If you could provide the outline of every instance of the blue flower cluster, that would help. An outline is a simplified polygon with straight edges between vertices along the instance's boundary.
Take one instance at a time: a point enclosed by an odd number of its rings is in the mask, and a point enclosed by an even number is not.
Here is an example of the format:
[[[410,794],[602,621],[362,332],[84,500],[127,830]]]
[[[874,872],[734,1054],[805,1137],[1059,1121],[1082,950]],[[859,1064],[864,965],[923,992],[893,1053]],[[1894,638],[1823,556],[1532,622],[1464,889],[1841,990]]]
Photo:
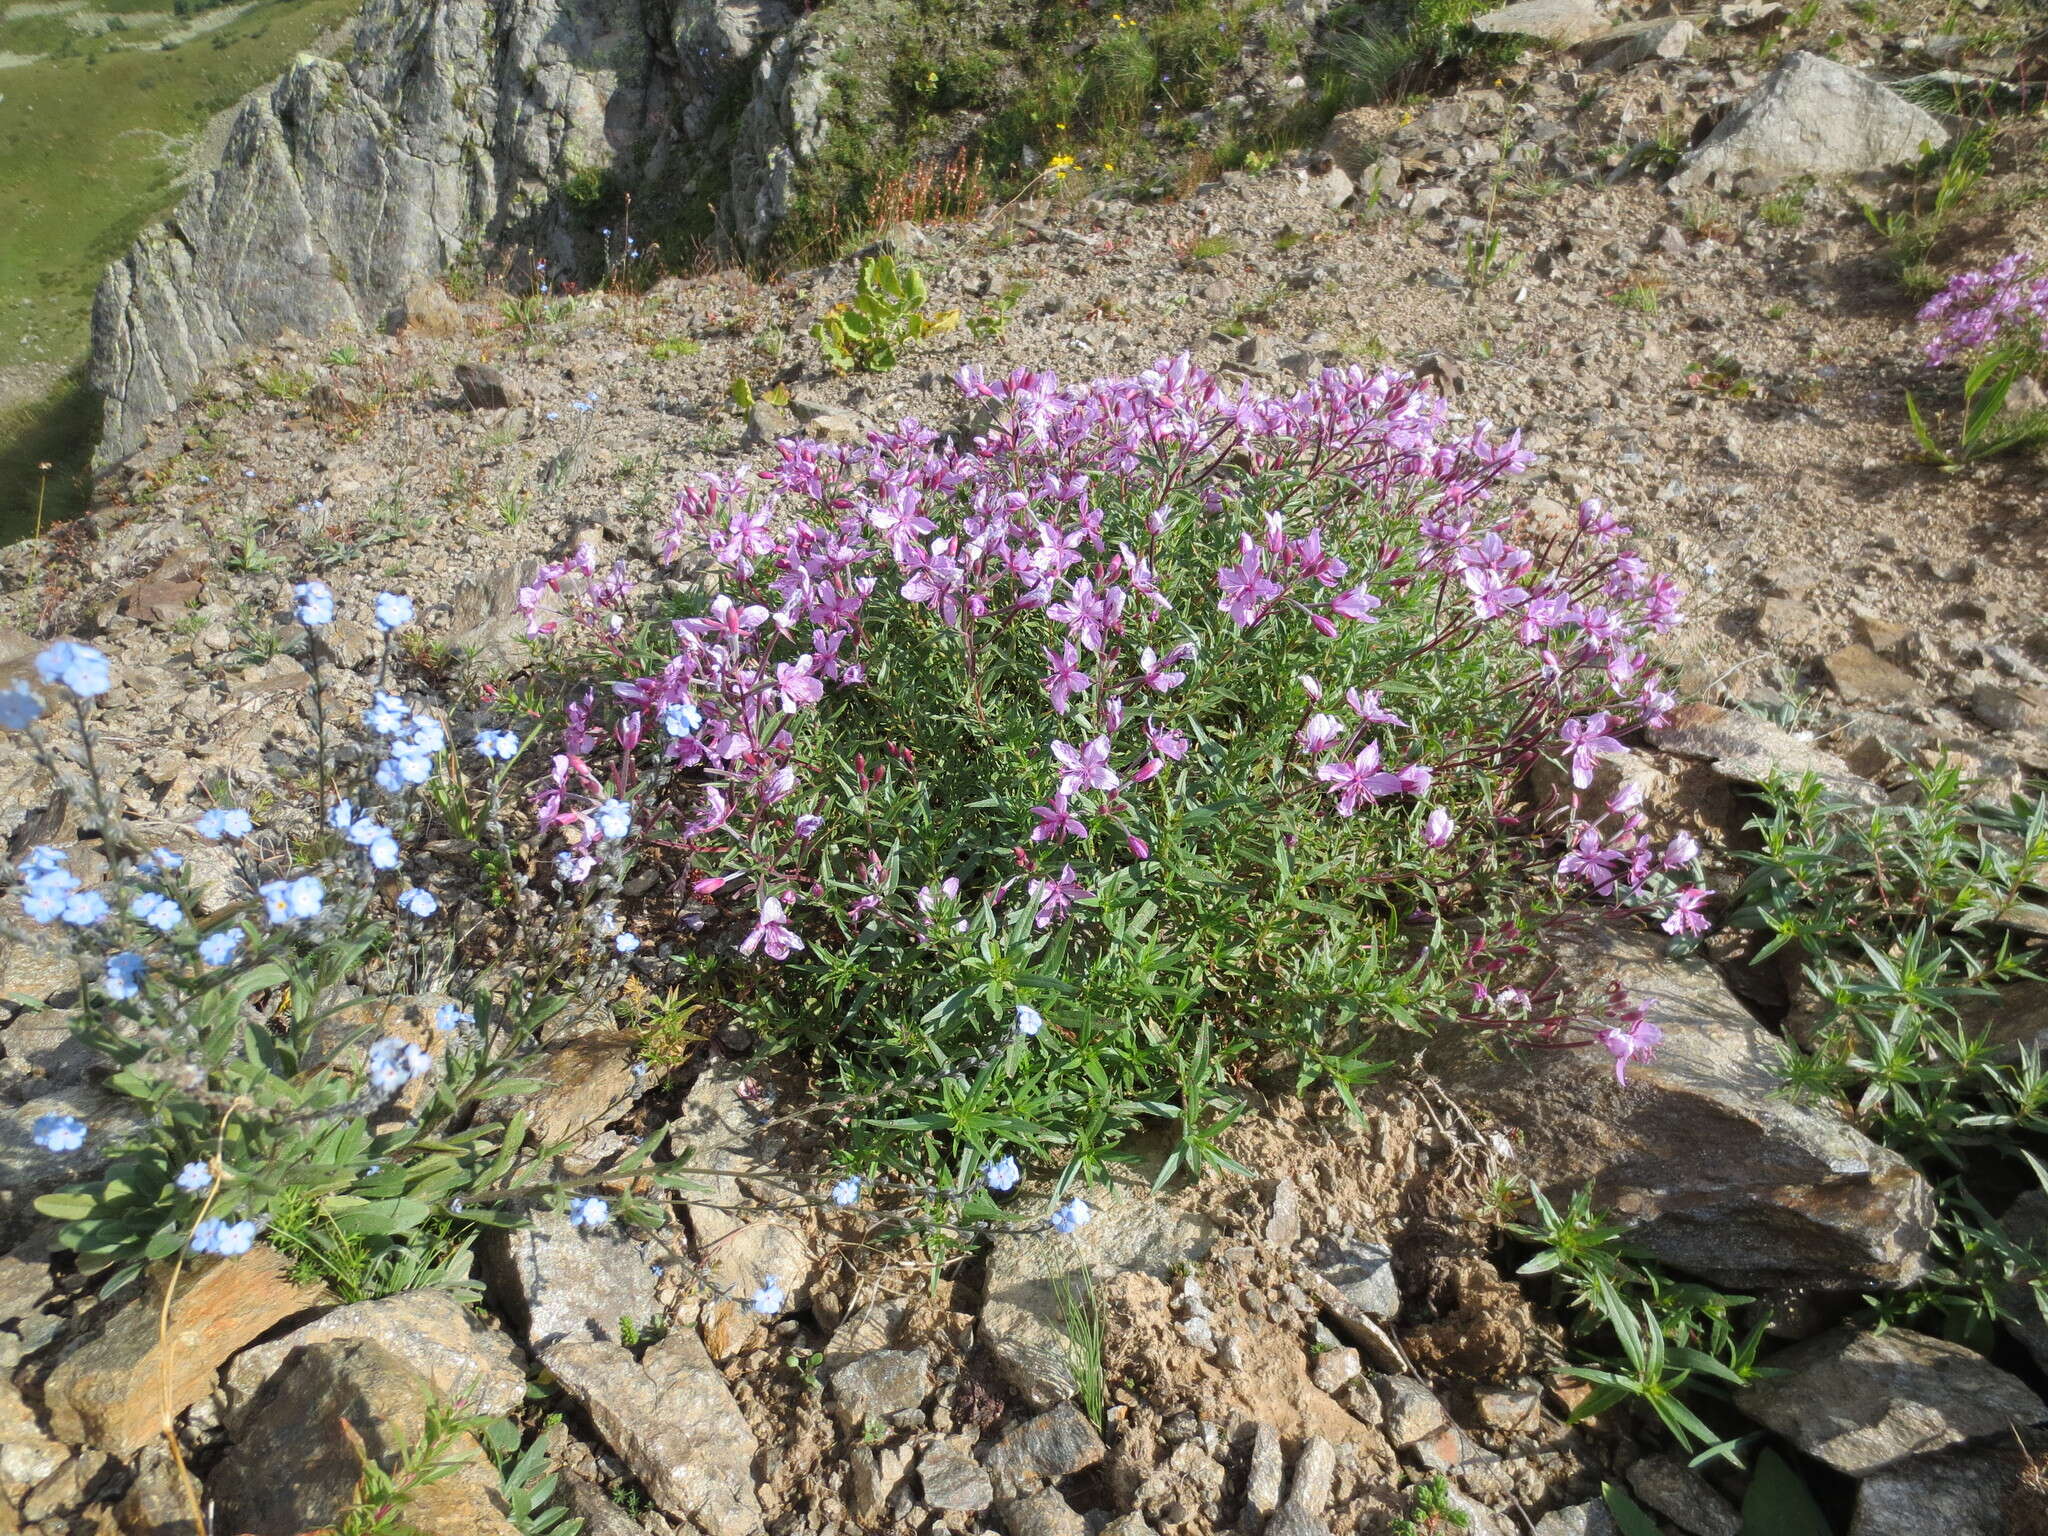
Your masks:
[[[1094,1213],[1085,1200],[1075,1197],[1057,1210],[1047,1219],[1051,1229],[1064,1235],[1073,1235],[1092,1218]]]
[[[81,889],[82,883],[67,867],[69,856],[64,850],[38,845],[16,869],[23,888],[22,903],[24,914],[35,922],[46,924],[59,921],[77,928],[96,926],[110,915],[111,907],[101,893]]]
[[[109,664],[105,655],[93,647],[72,641],[59,641],[38,654],[35,665],[39,676],[46,685],[65,687],[80,699],[96,697],[109,691],[111,684]]]
[[[379,788],[395,795],[409,787],[424,784],[433,773],[434,758],[446,749],[446,733],[439,721],[410,709],[400,697],[379,690],[362,718],[373,732],[392,740],[389,756],[376,769],[374,779]]]
[[[432,1068],[432,1058],[422,1047],[399,1036],[385,1036],[370,1047],[366,1056],[366,1076],[373,1091],[387,1096],[396,1092],[408,1082],[427,1073]]]
[[[373,867],[381,871],[395,870],[399,866],[401,850],[394,834],[349,799],[343,798],[329,811],[327,819],[330,826],[344,833],[349,843],[364,849]]]
[[[82,1149],[87,1139],[90,1129],[85,1121],[69,1114],[45,1114],[34,1120],[31,1136],[36,1145],[53,1152],[68,1153]]]
[[[25,682],[17,681],[8,688],[0,691],[0,729],[15,731],[25,730],[44,714],[44,707],[41,699],[30,690]]]
[[[288,879],[278,879],[258,886],[258,894],[263,903],[266,917],[274,927],[316,918],[324,908],[326,895],[325,884],[316,876],[307,875]]]
[[[257,1224],[252,1220],[246,1219],[230,1222],[220,1218],[209,1218],[197,1223],[188,1247],[195,1253],[232,1257],[249,1253],[258,1234]]]
[[[334,599],[331,591],[322,581],[310,580],[294,586],[295,614],[301,624],[310,629],[324,626],[333,622],[335,615]]]
[[[202,813],[195,823],[195,831],[202,837],[212,841],[237,841],[253,833],[253,822],[249,812],[241,808],[213,808]]]

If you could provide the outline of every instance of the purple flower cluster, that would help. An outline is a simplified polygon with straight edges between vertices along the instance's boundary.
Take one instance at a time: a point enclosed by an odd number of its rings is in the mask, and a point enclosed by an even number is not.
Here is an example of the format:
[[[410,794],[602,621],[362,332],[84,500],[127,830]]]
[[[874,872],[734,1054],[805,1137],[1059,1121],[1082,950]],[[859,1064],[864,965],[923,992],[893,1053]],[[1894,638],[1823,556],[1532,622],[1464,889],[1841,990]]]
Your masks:
[[[1921,324],[1940,327],[1924,347],[1929,366],[1938,366],[1964,356],[1980,355],[2014,341],[2036,350],[2048,349],[2048,273],[2029,251],[2014,251],[1989,268],[1959,274],[1918,313]]]
[[[1681,881],[1700,856],[1700,845],[1689,833],[1678,832],[1658,848],[1648,833],[1639,787],[1630,784],[1608,800],[1605,814],[1591,819],[1575,818],[1566,831],[1566,851],[1556,866],[1559,877],[1580,884],[1606,901],[1653,907],[1670,903],[1661,927],[1675,938],[1692,938],[1705,934],[1712,926],[1703,909],[1711,890]]]
[[[857,446],[782,441],[776,463],[754,474],[714,474],[682,494],[663,546],[667,559],[705,548],[727,583],[701,615],[673,621],[675,654],[659,672],[613,683],[614,718],[589,694],[575,701],[538,810],[572,847],[557,858],[565,879],[581,879],[641,778],[643,749],[672,765],[662,805],[642,807],[638,822],[688,857],[691,895],[746,902],[753,923],[740,948],[781,960],[804,949],[799,911],[853,933],[894,894],[880,848],[838,849],[843,875],[830,890],[814,873],[815,795],[844,772],[856,797],[918,768],[897,745],[846,764],[807,761],[803,736],[831,690],[860,690],[893,633],[940,634],[977,692],[994,656],[1043,658],[1043,776],[1014,832],[1018,875],[975,895],[999,904],[1021,889],[1040,928],[1069,918],[1117,861],[1149,859],[1146,803],[1205,728],[1191,679],[1225,676],[1245,646],[1322,645],[1340,669],[1356,635],[1433,592],[1422,649],[1449,656],[1491,637],[1523,658],[1513,688],[1523,713],[1498,740],[1457,742],[1425,762],[1423,733],[1380,700],[1383,672],[1328,688],[1312,676],[1284,792],[1313,797],[1339,819],[1429,796],[1447,773],[1517,768],[1542,751],[1567,758],[1583,783],[1597,758],[1625,751],[1620,735],[1672,706],[1641,642],[1678,622],[1680,591],[1619,542],[1629,531],[1589,500],[1571,537],[1544,548],[1521,546],[1495,488],[1533,461],[1516,436],[1454,429],[1442,398],[1403,374],[1333,367],[1288,399],[1229,389],[1181,357],[1133,378],[1063,386],[1052,375],[1020,371],[998,384],[964,368],[959,387],[994,408],[996,425],[962,447],[910,420]],[[520,592],[530,634],[578,635],[625,663],[632,582],[584,545]],[[1262,505],[1225,471],[1299,470],[1309,490]],[[1228,529],[1198,592],[1161,564],[1206,546],[1213,528]],[[1442,847],[1456,826],[1447,811],[1426,818],[1425,846]],[[904,926],[929,925],[929,909],[901,916]],[[1197,603],[1228,621],[1195,624]]]

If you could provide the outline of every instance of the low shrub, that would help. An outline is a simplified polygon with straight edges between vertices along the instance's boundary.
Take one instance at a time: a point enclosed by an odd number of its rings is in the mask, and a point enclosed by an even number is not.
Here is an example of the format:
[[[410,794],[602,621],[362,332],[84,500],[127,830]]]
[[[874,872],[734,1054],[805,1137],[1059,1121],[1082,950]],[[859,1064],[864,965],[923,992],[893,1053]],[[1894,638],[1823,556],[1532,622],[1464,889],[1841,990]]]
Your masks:
[[[1582,790],[1628,729],[1670,705],[1642,644],[1677,621],[1678,592],[1621,542],[1627,530],[1589,501],[1572,532],[1523,546],[1503,483],[1530,460],[1515,438],[1453,428],[1444,403],[1407,376],[1331,369],[1288,400],[1230,391],[1181,359],[1136,378],[1065,387],[1046,374],[959,379],[987,429],[967,444],[908,422],[857,447],[788,441],[759,473],[714,475],[679,498],[664,557],[706,575],[704,592],[648,614],[623,565],[601,571],[587,545],[521,593],[532,634],[549,637],[572,699],[537,811],[567,887],[629,835],[652,932],[770,1052],[801,1052],[845,1111],[845,1157],[857,1168],[916,1169],[943,1185],[1014,1153],[1063,1158],[1067,1180],[1098,1175],[1130,1132],[1161,1119],[1174,1128],[1167,1174],[1224,1162],[1214,1137],[1241,1105],[1233,1085],[1257,1071],[1349,1091],[1381,1069],[1400,1036],[1453,1022],[1558,1044],[1603,1042],[1621,1066],[1655,1039],[1638,1009],[1613,1018],[1573,1001],[1566,977],[1532,989],[1502,984],[1534,927],[1587,890],[1695,933],[1705,892],[1681,882],[1695,847],[1651,848],[1626,800],[1598,819],[1523,801],[1526,771],[1543,755],[1562,757]],[[1561,863],[1538,827],[1569,841]]]

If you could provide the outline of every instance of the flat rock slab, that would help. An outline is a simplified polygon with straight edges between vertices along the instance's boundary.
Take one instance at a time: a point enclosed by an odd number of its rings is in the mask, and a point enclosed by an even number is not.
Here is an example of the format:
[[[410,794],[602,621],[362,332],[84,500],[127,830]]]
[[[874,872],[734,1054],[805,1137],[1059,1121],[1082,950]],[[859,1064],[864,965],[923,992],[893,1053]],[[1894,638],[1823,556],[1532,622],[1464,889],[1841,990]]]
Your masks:
[[[1840,757],[1788,731],[1743,712],[1691,702],[1672,711],[1667,725],[1650,731],[1651,742],[1665,754],[1709,762],[1717,774],[1736,783],[1761,785],[1775,778],[1796,782],[1804,774],[1813,773],[1832,794],[1871,806],[1883,802],[1884,794],[1875,784],[1856,774]]]
[[[924,1504],[934,1510],[976,1513],[987,1508],[994,1500],[993,1486],[986,1472],[973,1458],[970,1447],[961,1441],[949,1438],[930,1444],[920,1457],[917,1467]]]
[[[2010,1438],[2015,1430],[2048,1420],[2048,1407],[2023,1383],[1964,1346],[1903,1329],[1875,1333],[1838,1329],[1790,1348],[1761,1363],[1779,1374],[1740,1391],[1734,1401],[1741,1411],[1783,1435],[1800,1450],[1851,1476],[1864,1477],[1908,1460],[1994,1437]]]
[[[388,1349],[450,1401],[460,1400],[472,1412],[509,1415],[523,1401],[527,1381],[523,1354],[516,1344],[446,1290],[426,1289],[335,1307],[282,1337],[251,1346],[235,1356],[223,1375],[227,1422],[233,1428],[256,1395],[299,1349],[314,1343],[346,1339],[367,1339]]]
[[[516,1325],[523,1328],[528,1344],[537,1352],[562,1341],[618,1342],[622,1318],[641,1325],[661,1314],[653,1266],[657,1261],[649,1247],[611,1226],[593,1231],[573,1227],[564,1213],[538,1212],[528,1227],[489,1237],[483,1253],[492,1272],[495,1291]]]
[[[1822,665],[1837,692],[1847,704],[1877,707],[1905,704],[1925,699],[1925,691],[1913,675],[1880,655],[1867,645],[1853,644],[1841,648],[1824,657]]]
[[[589,1414],[591,1421],[660,1508],[709,1536],[754,1536],[764,1528],[751,1468],[757,1445],[724,1380],[695,1332],[680,1328],[648,1347],[639,1359],[616,1343],[563,1342],[543,1353],[542,1362]]]
[[[703,1071],[669,1126],[669,1154],[699,1171],[692,1180],[690,1211],[692,1229],[699,1245],[707,1249],[748,1222],[747,1214],[729,1209],[749,1202],[739,1180],[752,1172],[773,1172],[778,1168],[779,1143],[776,1132],[764,1125],[762,1107],[745,1096],[751,1073],[744,1063],[714,1062]]]
[[[1850,1536],[2007,1536],[2020,1528],[2008,1523],[2005,1504],[2017,1485],[2024,1463],[2018,1448],[1989,1447],[1925,1457],[1917,1457],[1875,1473],[1860,1481]]]
[[[324,1290],[292,1284],[283,1255],[265,1246],[241,1257],[187,1267],[160,1334],[162,1292],[148,1288],[129,1297],[53,1369],[44,1391],[51,1431],[59,1439],[90,1444],[126,1456],[159,1434],[165,1413],[178,1414],[212,1390],[217,1369],[228,1357],[284,1319],[327,1300]]]
[[[1528,37],[1560,46],[1570,46],[1607,30],[1610,24],[1608,16],[1588,0],[1521,0],[1517,3],[1474,17],[1470,23],[1474,30],[1491,35]]]
[[[1579,51],[1598,68],[1618,72],[1652,60],[1682,58],[1697,35],[1692,23],[1680,17],[1666,17],[1623,24],[1596,35],[1579,45]]]
[[[638,1041],[623,1032],[607,1031],[572,1039],[546,1050],[533,1073],[544,1085],[523,1102],[530,1115],[533,1138],[540,1144],[566,1143],[572,1153],[628,1109],[641,1090],[641,1079],[633,1071]]]
[[[1008,1381],[1031,1406],[1043,1409],[1068,1399],[1075,1390],[1054,1282],[1084,1271],[1099,1282],[1124,1272],[1141,1272],[1164,1280],[1180,1265],[1205,1257],[1215,1237],[1213,1226],[1205,1217],[1175,1209],[1150,1191],[1149,1182],[1135,1172],[1123,1172],[1104,1190],[1088,1190],[1087,1197],[1096,1214],[1071,1237],[1047,1231],[996,1236],[987,1259],[986,1297],[980,1319],[983,1340]]]
[[[1794,52],[1718,125],[1699,147],[1684,156],[1668,187],[1680,192],[1703,186],[1716,177],[1732,178],[1746,171],[1782,177],[1850,175],[1892,167],[1917,158],[1923,147],[1940,148],[1949,142],[1950,132],[1937,118],[1857,71],[1810,52]]]
[[[987,1454],[985,1465],[998,1491],[1007,1497],[1024,1497],[1102,1461],[1106,1446],[1088,1418],[1072,1405],[1063,1403],[1008,1430]]]
[[[1652,1058],[1629,1066],[1626,1087],[1617,1084],[1611,1059],[1598,1047],[1521,1051],[1496,1060],[1480,1060],[1478,1042],[1445,1039],[1438,1072],[1452,1090],[1519,1135],[1529,1178],[1561,1199],[1591,1181],[1594,1199],[1631,1228],[1631,1238],[1664,1263],[1724,1287],[1807,1285],[1840,1289],[1901,1287],[1922,1273],[1934,1210],[1932,1190],[1904,1159],[1871,1141],[1827,1105],[1801,1105],[1783,1092],[1778,1039],[1753,1020],[1705,961],[1668,959],[1652,935],[1591,925],[1553,950],[1586,996],[1596,996],[1611,978],[1644,1004],[1664,1035]]]

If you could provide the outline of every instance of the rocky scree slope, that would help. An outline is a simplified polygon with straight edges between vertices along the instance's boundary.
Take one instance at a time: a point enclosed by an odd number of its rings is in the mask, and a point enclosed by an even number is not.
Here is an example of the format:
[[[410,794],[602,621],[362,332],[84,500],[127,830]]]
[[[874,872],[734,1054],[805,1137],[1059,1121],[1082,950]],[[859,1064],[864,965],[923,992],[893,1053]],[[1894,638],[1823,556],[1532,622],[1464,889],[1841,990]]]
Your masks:
[[[1629,128],[1752,88],[1714,66],[1652,60],[1579,104],[1580,81],[1535,77],[1403,123],[1398,109],[1355,118],[1330,150],[1360,177],[1384,163],[1403,220],[1334,199],[1327,169],[1231,177],[1166,210],[1052,205],[909,238],[945,304],[1020,280],[1034,287],[1002,341],[953,336],[892,376],[829,381],[783,345],[852,281],[840,268],[763,289],[729,273],[636,296],[596,295],[528,334],[472,305],[447,330],[367,339],[359,368],[319,362],[323,345],[294,335],[208,389],[124,478],[146,505],[108,512],[6,560],[9,623],[96,635],[121,661],[114,704],[133,729],[109,750],[125,815],[177,838],[207,780],[259,793],[293,771],[309,737],[307,678],[277,606],[289,574],[408,584],[435,638],[516,663],[511,597],[534,558],[587,541],[642,562],[678,478],[729,458],[738,432],[723,385],[787,374],[792,408],[758,407],[747,435],[845,436],[913,412],[943,422],[958,408],[941,375],[958,362],[1122,372],[1177,347],[1266,388],[1396,337],[1473,412],[1533,424],[1547,463],[1528,487],[1543,517],[1582,491],[1605,491],[1704,585],[1700,692],[1784,705],[1723,653],[1812,661],[1842,700],[1826,742],[1888,784],[1893,756],[1974,750],[1984,771],[2021,777],[2048,762],[2038,719],[1989,733],[1976,701],[2041,656],[2035,471],[1953,480],[1900,467],[1897,398],[1912,354],[1901,303],[1872,304],[1867,233],[1843,196],[1816,192],[1797,230],[1725,203],[1726,233],[1680,225],[1645,180],[1606,182],[1603,149]],[[864,1254],[856,1232],[800,1231],[809,1311],[757,1322],[680,1284],[699,1258],[543,1231],[505,1244],[488,1265],[502,1325],[408,1295],[353,1308],[292,1294],[248,1264],[214,1287],[244,1297],[265,1342],[223,1327],[197,1350],[178,1433],[217,1498],[249,1498],[254,1465],[312,1493],[340,1434],[265,1446],[264,1422],[330,1424],[351,1392],[398,1438],[421,1383],[487,1375],[513,1400],[521,1341],[588,1410],[558,1447],[574,1506],[607,1536],[678,1529],[877,1530],[1384,1532],[1407,1479],[1442,1469],[1476,1533],[1607,1531],[1597,1483],[1617,1479],[1694,1536],[1736,1529],[1721,1492],[1604,1428],[1567,1427],[1555,1325],[1533,1321],[1472,1214],[1501,1163],[1562,1192],[1590,1176],[1674,1262],[1740,1286],[1808,1292],[1784,1380],[1747,1411],[1855,1484],[1857,1534],[1995,1532],[2022,1453],[2004,1448],[2044,1411],[2025,1387],[1972,1355],[1901,1329],[1876,1342],[1831,1325],[1863,1290],[1909,1284],[1926,1253],[1926,1186],[1823,1109],[1796,1114],[1774,1093],[1770,1040],[1704,963],[1670,964],[1628,943],[1590,959],[1683,1006],[1668,1050],[1621,1088],[1584,1055],[1492,1072],[1444,1060],[1453,1102],[1490,1107],[1522,1143],[1467,1128],[1432,1092],[1395,1090],[1363,1133],[1320,1104],[1249,1117],[1228,1149],[1273,1182],[1217,1181],[1168,1201],[1112,1195],[1079,1250],[1006,1246],[942,1285]],[[152,1337],[52,1265],[30,1230],[0,1265],[13,1389],[0,1389],[0,1496],[51,1533],[123,1508],[176,1521],[162,1452],[83,1414],[138,1381],[136,1402],[158,1412],[155,1368],[90,1340]],[[1654,810],[1725,846],[1746,813],[1732,792],[1770,767],[1819,766],[1854,793],[1882,794],[1817,745],[1738,713],[1702,709],[1633,761]],[[1046,1358],[1047,1274],[1079,1264],[1097,1275],[1120,1392],[1099,1434],[1031,1370]],[[95,1088],[52,1014],[24,1006],[0,1038],[12,1126]],[[24,841],[72,842],[78,820],[27,761],[0,759],[0,826]],[[753,1065],[708,1060],[683,1099],[648,1106],[685,1139],[706,1136]],[[1459,280],[1460,245],[1483,211],[1529,261],[1476,306]],[[560,1318],[602,1325],[659,1311],[673,1341],[636,1359],[621,1345],[562,1350]],[[64,1008],[66,978],[44,955],[13,946],[0,955],[0,993]],[[1834,647],[1847,630],[1910,672],[1894,696],[1858,694]],[[338,703],[364,705],[377,659],[369,633],[331,628]],[[1722,349],[1739,349],[1757,390],[1739,401],[1693,377]],[[728,1286],[789,1243],[764,1231],[720,1249]],[[267,398],[251,381],[264,364],[320,374],[305,402]],[[1533,190],[1488,208],[1503,128]],[[500,405],[442,387],[454,363],[499,367]],[[628,1522],[596,1489],[631,1474],[658,1504]],[[432,1530],[496,1530],[487,1489]],[[327,1522],[334,1507],[306,1502],[269,1511],[285,1533]],[[24,669],[39,642],[0,632],[0,683]],[[784,1153],[732,1145],[735,1176],[783,1168]],[[712,1465],[743,1495],[735,1512],[687,1474]],[[594,1082],[637,1093],[622,1047]],[[1649,284],[1663,296],[1648,312],[1599,297]],[[535,500],[519,519],[490,504],[499,487]],[[787,1362],[819,1354],[819,1391]],[[649,1299],[653,1261],[678,1285]]]

